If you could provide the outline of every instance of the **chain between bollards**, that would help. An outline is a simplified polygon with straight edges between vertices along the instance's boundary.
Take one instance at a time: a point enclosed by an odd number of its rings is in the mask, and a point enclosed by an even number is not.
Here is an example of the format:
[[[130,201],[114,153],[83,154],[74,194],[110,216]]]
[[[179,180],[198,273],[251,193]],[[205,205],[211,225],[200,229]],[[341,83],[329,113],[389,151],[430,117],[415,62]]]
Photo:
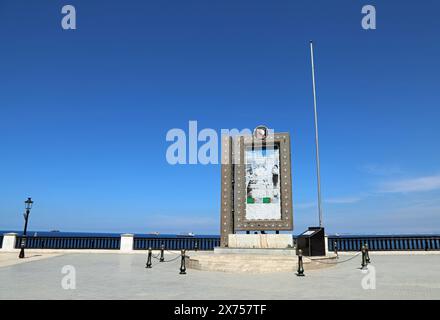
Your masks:
[[[181,275],[185,275],[186,273],[185,251],[186,250],[181,250],[181,260],[180,273]]]
[[[160,250],[160,258],[159,262],[164,262],[164,251],[165,247],[163,243],[160,248],[161,252]]]
[[[153,248],[149,247],[148,252],[148,256],[146,266],[146,268],[152,268],[152,260],[151,262],[152,254],[152,249]]]
[[[296,275],[299,276],[305,276],[304,273],[303,260],[302,251],[303,250],[299,249],[298,254],[298,267]]]

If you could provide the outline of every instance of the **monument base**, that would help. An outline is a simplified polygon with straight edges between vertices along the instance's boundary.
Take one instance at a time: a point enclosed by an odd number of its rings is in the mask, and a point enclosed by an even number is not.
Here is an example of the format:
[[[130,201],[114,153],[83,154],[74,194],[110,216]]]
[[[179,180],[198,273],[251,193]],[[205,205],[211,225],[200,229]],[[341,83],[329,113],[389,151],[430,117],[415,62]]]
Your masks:
[[[204,252],[190,253],[187,262],[188,268],[204,271],[216,271],[236,273],[263,273],[286,272],[295,272],[297,268],[298,259],[295,248],[226,248],[216,247],[213,252]],[[336,254],[331,256],[315,257],[303,257],[304,268],[308,271],[332,266],[336,261]],[[317,261],[313,260],[320,259]]]
[[[237,273],[263,273],[286,272],[294,273],[297,269],[297,257],[288,255],[273,255],[251,254],[242,254],[237,252],[237,254],[228,253],[224,254],[216,253],[204,253],[191,254],[187,261],[187,268],[203,271],[211,271]],[[306,266],[311,265],[311,260],[305,257],[303,261]],[[230,249],[233,250],[241,250],[239,249]],[[259,249],[263,251],[267,249]]]
[[[237,248],[260,249],[278,249],[293,248],[293,239],[291,234],[228,234],[228,248]]]
[[[260,248],[232,248],[214,247],[214,254],[236,254],[249,255],[253,255],[284,256],[297,256],[295,248],[272,248],[268,249]]]

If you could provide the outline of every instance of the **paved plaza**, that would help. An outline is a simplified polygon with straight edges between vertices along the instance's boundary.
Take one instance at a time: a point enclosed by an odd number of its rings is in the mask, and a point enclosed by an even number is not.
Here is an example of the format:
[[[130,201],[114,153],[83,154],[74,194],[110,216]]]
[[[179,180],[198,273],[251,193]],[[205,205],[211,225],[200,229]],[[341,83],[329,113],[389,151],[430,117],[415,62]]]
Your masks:
[[[362,279],[367,275],[360,270],[360,257],[323,269],[305,271],[306,277],[298,277],[293,273],[245,274],[234,274],[218,272],[209,272],[187,269],[187,275],[179,275],[180,259],[165,263],[155,261],[152,269],[145,269],[145,255],[112,253],[104,254],[81,253],[46,256],[23,263],[0,266],[0,299],[264,299],[440,299],[440,255],[379,255],[371,254],[372,262],[376,275],[375,283],[376,289],[363,289]],[[71,276],[73,268],[64,266],[73,266],[75,271],[76,288],[67,290],[62,288],[62,279],[67,275]],[[4,255],[0,254],[0,260],[11,260]],[[169,254],[165,258],[170,261],[174,256]],[[340,262],[351,257],[341,256]],[[63,267],[70,272],[62,274]]]

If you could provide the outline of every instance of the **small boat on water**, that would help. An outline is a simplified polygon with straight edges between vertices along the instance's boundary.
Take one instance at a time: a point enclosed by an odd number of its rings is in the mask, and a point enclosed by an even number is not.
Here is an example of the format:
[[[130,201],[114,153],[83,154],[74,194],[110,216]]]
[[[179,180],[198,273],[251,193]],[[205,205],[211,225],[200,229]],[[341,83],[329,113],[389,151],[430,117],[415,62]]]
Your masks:
[[[191,232],[183,233],[185,232],[181,233],[178,235],[183,236],[194,237],[195,235],[195,234]]]
[[[152,232],[147,234],[152,235],[156,235],[157,236],[161,234],[158,232]]]

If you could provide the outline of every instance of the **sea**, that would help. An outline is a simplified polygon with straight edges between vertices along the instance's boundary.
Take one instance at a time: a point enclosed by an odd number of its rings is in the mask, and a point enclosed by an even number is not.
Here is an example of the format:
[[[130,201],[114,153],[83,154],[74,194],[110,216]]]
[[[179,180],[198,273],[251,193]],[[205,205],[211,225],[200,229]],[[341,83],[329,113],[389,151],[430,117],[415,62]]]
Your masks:
[[[119,237],[122,233],[111,233],[89,232],[72,232],[50,231],[32,231],[27,230],[27,236],[41,236],[72,237]],[[366,234],[357,233],[359,234],[339,233],[334,234],[329,234],[330,237],[339,236],[351,238],[360,237],[378,237],[382,236],[387,237],[402,237],[409,236],[407,237],[422,236],[438,236],[438,233],[424,233],[402,234],[376,234],[372,233]],[[159,238],[179,238],[183,237],[200,238],[218,238],[221,237],[217,234],[195,234],[195,235],[184,233],[178,234],[136,233],[132,233],[137,237],[151,237],[155,236]],[[18,235],[22,235],[24,231],[10,230],[0,230],[0,235],[7,233],[17,233]]]
[[[27,237],[38,236],[44,236],[67,237],[119,237],[122,233],[110,233],[88,232],[72,232],[50,231],[37,231],[27,230]],[[167,234],[145,233],[133,233],[137,237],[150,237],[155,236],[159,238],[175,238],[180,237],[203,238],[214,238],[221,237],[218,235],[206,235],[208,234],[201,235],[179,234]],[[11,230],[0,230],[0,235],[7,233],[15,233],[19,235],[19,236],[23,234],[23,231]]]

